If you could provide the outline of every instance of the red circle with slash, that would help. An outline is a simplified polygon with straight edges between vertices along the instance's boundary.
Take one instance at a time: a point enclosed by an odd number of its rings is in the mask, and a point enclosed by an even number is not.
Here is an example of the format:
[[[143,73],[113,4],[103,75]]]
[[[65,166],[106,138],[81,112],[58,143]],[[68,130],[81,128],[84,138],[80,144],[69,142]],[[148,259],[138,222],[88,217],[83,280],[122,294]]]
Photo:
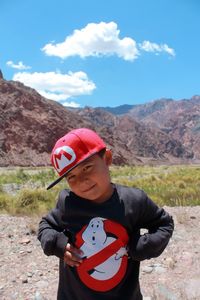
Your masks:
[[[99,280],[92,277],[89,272],[95,269],[99,265],[103,263],[118,251],[121,247],[125,247],[127,245],[129,237],[125,228],[120,224],[110,220],[104,220],[104,228],[106,233],[114,235],[117,238],[112,243],[108,245],[97,253],[89,257],[84,259],[82,263],[77,269],[80,278],[85,285],[94,290],[104,292],[110,290],[119,284],[123,278],[125,274],[127,267],[127,261],[128,259],[126,254],[121,259],[121,264],[118,270],[115,275],[111,278],[104,280]],[[84,226],[81,231],[77,234],[76,247],[80,248],[84,242],[82,238],[82,234],[87,226]]]

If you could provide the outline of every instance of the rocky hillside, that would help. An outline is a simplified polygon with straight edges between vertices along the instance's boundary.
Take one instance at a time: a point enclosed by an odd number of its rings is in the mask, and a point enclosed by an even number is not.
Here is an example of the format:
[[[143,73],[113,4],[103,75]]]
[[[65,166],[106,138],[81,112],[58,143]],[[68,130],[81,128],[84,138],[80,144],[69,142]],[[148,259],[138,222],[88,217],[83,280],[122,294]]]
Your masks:
[[[188,149],[190,148],[183,147],[181,143],[178,139],[170,138],[168,134],[158,128],[151,126],[146,125],[138,121],[130,115],[126,114],[121,116],[117,116],[105,111],[101,109],[89,108],[85,108],[76,112],[81,116],[82,116],[89,122],[93,121],[101,128],[101,132],[106,136],[110,135],[110,141],[112,137],[113,144],[110,146],[113,147],[117,141],[122,149],[122,157],[128,155],[128,152],[135,156],[142,162],[149,158],[157,160],[168,160],[172,162],[173,160],[180,159],[185,160],[193,158],[193,152]]]
[[[140,119],[139,113],[134,115],[134,110],[138,107],[133,107],[128,114],[124,114],[117,116],[102,109],[86,108],[78,110],[72,110],[66,108],[54,101],[48,100],[41,96],[34,90],[18,82],[4,80],[1,73],[0,80],[0,166],[34,166],[49,165],[50,161],[50,152],[56,140],[67,132],[73,128],[82,127],[88,127],[96,130],[105,140],[107,144],[114,151],[114,164],[141,164],[147,162],[162,162],[169,163],[186,162],[193,159],[194,155],[194,151],[198,146],[192,137],[186,135],[182,136],[178,126],[182,124],[180,116],[176,125],[176,130],[168,132],[163,126],[157,126],[155,122],[152,124],[146,119]],[[198,135],[198,122],[196,122],[193,132]],[[191,116],[188,112],[188,123]],[[191,144],[196,146],[193,151]],[[182,121],[186,118],[183,114]]]
[[[45,165],[49,164],[49,154],[57,138],[63,135],[70,129],[77,127],[77,123],[80,126],[90,126],[85,122],[83,122],[81,117],[72,112],[67,111],[63,106],[53,101],[45,99],[38,94],[35,90],[29,88],[18,82],[10,82],[0,79],[0,166],[18,165],[21,166],[32,166]]]
[[[111,110],[115,115],[128,115],[139,122],[151,128],[155,128],[160,130],[168,134],[168,137],[177,140],[181,142],[181,144],[192,151],[194,155],[193,159],[200,159],[200,96],[195,96],[190,99],[186,99],[175,101],[172,99],[160,99],[143,105],[127,106],[122,105]],[[110,111],[108,108],[104,108],[105,110]]]
[[[137,120],[148,126],[152,126],[156,128],[160,128],[164,132],[165,132],[172,138],[177,139],[181,142],[183,146],[188,147],[192,150],[194,154],[194,158],[200,159],[200,96],[195,96],[188,100],[174,101],[170,99],[162,99],[157,101],[133,108],[129,112],[130,115]]]

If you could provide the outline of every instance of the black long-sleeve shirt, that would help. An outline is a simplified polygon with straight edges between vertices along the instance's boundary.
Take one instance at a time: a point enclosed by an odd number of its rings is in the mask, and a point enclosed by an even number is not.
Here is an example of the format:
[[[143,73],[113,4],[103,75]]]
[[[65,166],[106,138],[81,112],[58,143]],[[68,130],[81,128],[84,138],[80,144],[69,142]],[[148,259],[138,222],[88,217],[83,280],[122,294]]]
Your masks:
[[[122,300],[138,300],[142,299],[139,283],[139,269],[140,261],[146,259],[159,256],[167,245],[172,234],[174,226],[172,218],[164,209],[160,208],[141,190],[120,185],[114,185],[114,192],[110,199],[100,204],[79,197],[69,190],[64,190],[60,193],[56,207],[46,216],[42,218],[39,227],[38,238],[46,255],[55,255],[60,258],[59,273],[58,300]],[[68,242],[72,243],[83,251],[83,263],[78,267],[70,267],[63,260],[65,247]],[[140,236],[140,228],[146,228],[149,232]]]

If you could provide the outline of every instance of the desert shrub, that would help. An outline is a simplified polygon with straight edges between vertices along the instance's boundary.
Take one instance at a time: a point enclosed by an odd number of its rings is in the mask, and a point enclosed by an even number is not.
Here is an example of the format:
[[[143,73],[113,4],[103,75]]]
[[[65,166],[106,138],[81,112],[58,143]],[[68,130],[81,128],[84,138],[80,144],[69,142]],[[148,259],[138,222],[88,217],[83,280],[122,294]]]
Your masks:
[[[186,187],[186,183],[183,181],[179,181],[178,180],[177,185],[180,189],[185,189]]]
[[[56,178],[56,174],[53,168],[44,168],[40,167],[42,168],[32,168],[34,169],[26,168],[4,169],[1,173],[0,180],[0,184],[15,183],[19,184],[23,183],[32,182],[40,182],[42,187],[44,182],[46,185],[48,181],[50,182]]]
[[[158,205],[180,206],[193,205],[200,205],[200,196],[199,192],[200,188],[200,168],[197,166],[164,166],[154,167],[145,166],[141,167],[133,167],[133,172],[131,172],[131,167],[129,170],[129,176],[124,176],[123,168],[117,173],[116,171],[112,173],[113,182],[135,187],[143,189]]]
[[[23,182],[27,180],[28,178],[28,176],[22,168],[21,168],[17,170],[16,176],[20,182]]]
[[[6,194],[7,193],[2,192],[1,194],[0,192],[0,212],[3,213],[8,213],[12,214],[15,213],[15,203],[14,205],[15,200],[14,196]]]
[[[42,213],[47,211],[52,208],[55,204],[55,192],[52,193],[47,191],[44,189],[36,189],[34,190],[28,189],[24,190],[23,190],[17,195],[16,204],[16,213],[26,214],[35,213]]]
[[[3,193],[4,192],[3,187],[0,183],[0,193]]]
[[[36,182],[40,182],[40,184],[43,188],[44,187],[46,186],[48,182],[51,182],[56,179],[56,174],[52,167],[51,169],[44,169],[44,170],[42,169],[37,172],[33,174],[32,175],[30,179],[32,180],[30,181]]]
[[[2,211],[3,210],[7,210],[8,206],[8,202],[4,194],[2,192],[0,195],[0,210]]]

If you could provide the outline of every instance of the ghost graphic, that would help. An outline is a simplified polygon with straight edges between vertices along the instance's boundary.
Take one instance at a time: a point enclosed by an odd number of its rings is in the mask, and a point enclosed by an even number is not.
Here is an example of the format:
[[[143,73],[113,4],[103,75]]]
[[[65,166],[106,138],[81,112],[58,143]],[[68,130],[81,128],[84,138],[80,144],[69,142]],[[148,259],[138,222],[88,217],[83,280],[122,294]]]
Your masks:
[[[82,233],[82,237],[83,243],[80,248],[83,252],[82,258],[88,258],[98,253],[107,246],[113,243],[117,239],[114,237],[107,236],[104,226],[105,219],[98,217],[91,219],[91,220],[86,228]],[[127,251],[125,247],[121,247],[118,251],[108,258],[102,263],[96,266],[91,273],[90,276],[98,280],[106,280],[112,278],[118,272],[122,262],[122,257],[127,255]]]

